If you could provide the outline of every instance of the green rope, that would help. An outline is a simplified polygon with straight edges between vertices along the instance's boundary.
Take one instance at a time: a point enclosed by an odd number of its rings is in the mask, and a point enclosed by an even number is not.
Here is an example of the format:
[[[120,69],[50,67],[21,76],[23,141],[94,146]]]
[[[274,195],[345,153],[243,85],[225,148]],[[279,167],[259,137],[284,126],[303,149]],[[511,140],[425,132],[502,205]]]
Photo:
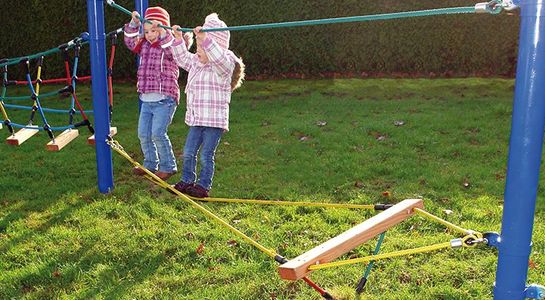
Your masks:
[[[65,49],[71,49],[78,45],[82,46],[88,44],[89,42],[88,40],[81,37],[76,37],[70,41],[60,46],[34,54],[28,56],[24,56],[15,58],[9,58],[4,60],[0,63],[0,67],[8,66],[17,64],[25,60],[31,60],[36,59],[42,56],[46,56],[57,53]],[[107,38],[114,34],[123,33],[122,28],[115,30],[106,34],[106,38]]]
[[[0,100],[11,100],[15,101],[26,100],[32,99],[32,96],[5,96],[4,93],[1,97],[0,95]],[[42,99],[48,97],[54,96],[59,94],[59,91],[51,91],[53,92],[43,93],[45,94],[40,94],[40,99]]]
[[[18,64],[19,63],[25,60],[31,60],[36,59],[42,56],[47,56],[52,54],[57,53],[64,49],[60,47],[56,47],[51,49],[31,55],[14,58],[7,59],[7,62],[0,63],[0,67]],[[75,42],[73,43],[67,44],[67,45],[66,49],[70,49],[77,45],[75,44],[83,45],[88,43],[88,41],[82,41],[84,40],[78,37],[71,41]]]
[[[475,7],[456,7],[454,8],[447,8],[416,11],[392,13],[347,17],[333,18],[310,20],[275,23],[236,26],[223,28],[214,28],[204,29],[203,32],[212,31],[221,31],[226,30],[233,31],[250,30],[274,28],[307,26],[314,25],[331,24],[355,22],[359,22],[396,19],[415,17],[441,15],[452,14],[475,13]]]
[[[397,19],[413,17],[431,16],[440,15],[457,14],[476,13],[476,9],[473,7],[461,7],[445,8],[425,10],[404,12],[379,14],[371,15],[347,17],[333,18],[310,20],[286,22],[236,26],[221,28],[213,28],[203,29],[202,32],[217,31],[237,31],[275,28],[292,27],[327,24],[371,21]],[[112,0],[107,0],[107,3],[111,6],[129,15],[133,14],[129,10],[117,4]],[[183,32],[190,32],[194,29],[188,28],[180,28],[179,30]],[[152,23],[150,21],[140,17],[142,22]],[[172,29],[172,27],[161,25],[158,26],[167,29]],[[491,13],[495,12],[489,11]]]

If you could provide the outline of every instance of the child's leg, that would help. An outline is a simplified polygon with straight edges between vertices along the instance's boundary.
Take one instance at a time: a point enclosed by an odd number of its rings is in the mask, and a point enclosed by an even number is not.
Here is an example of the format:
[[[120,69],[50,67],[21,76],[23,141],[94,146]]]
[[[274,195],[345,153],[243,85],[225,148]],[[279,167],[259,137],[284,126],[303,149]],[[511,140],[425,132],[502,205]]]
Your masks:
[[[190,127],[186,140],[183,152],[183,173],[181,179],[182,182],[187,183],[194,183],[196,179],[197,154],[199,148],[202,143],[202,135],[203,127]]]
[[[138,136],[140,140],[141,147],[144,157],[143,166],[154,173],[157,169],[158,165],[158,161],[157,150],[155,145],[152,140],[152,121],[153,115],[149,103],[143,102],[140,113],[139,117],[138,128]]]
[[[151,137],[156,146],[159,158],[159,171],[166,173],[173,173],[177,171],[176,159],[174,155],[171,142],[167,133],[168,131],[168,127],[171,123],[176,109],[176,105],[175,100],[169,97],[153,104],[153,114],[151,132]]]
[[[219,128],[205,127],[203,136],[203,140],[200,158],[201,164],[201,169],[198,184],[207,190],[210,190],[214,173],[215,167],[215,163],[214,159],[216,150],[221,138],[223,133],[223,129]]]

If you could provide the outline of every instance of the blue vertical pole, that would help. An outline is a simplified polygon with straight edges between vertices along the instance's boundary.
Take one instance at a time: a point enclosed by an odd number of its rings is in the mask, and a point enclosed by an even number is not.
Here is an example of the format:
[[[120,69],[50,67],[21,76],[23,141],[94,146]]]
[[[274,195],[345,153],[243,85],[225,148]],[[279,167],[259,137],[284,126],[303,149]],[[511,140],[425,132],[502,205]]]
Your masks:
[[[508,160],[501,235],[498,246],[499,254],[494,291],[494,299],[507,300],[526,299],[525,291],[528,269],[528,262],[531,251],[531,242],[544,134],[545,116],[545,0],[522,0],[520,4],[521,10],[521,24],[519,42],[519,49],[511,133]]]
[[[148,7],[148,0],[135,0],[135,8],[138,13],[142,16],[144,16],[145,11]]]
[[[90,49],[92,81],[92,94],[94,111],[96,152],[98,181],[98,185],[100,193],[110,193],[113,189],[113,179],[112,156],[111,148],[105,143],[110,130],[110,117],[107,89],[105,37],[104,20],[104,0],[87,0],[87,11]]]
[[[135,0],[135,10],[142,16],[146,15],[145,14],[145,12],[148,7],[148,0]],[[136,60],[136,65],[139,66],[139,63],[140,61],[138,56]],[[140,112],[142,104],[141,100],[140,102],[139,100],[139,109],[138,111]]]

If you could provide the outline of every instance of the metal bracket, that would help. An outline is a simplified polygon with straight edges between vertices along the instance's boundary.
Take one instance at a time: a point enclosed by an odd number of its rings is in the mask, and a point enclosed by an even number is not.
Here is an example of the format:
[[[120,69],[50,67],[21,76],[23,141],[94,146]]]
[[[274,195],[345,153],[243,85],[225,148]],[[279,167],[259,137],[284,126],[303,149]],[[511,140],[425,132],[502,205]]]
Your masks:
[[[525,298],[534,299],[544,299],[545,297],[545,287],[540,285],[534,284],[530,284],[532,285],[527,286],[524,292],[525,296]]]
[[[483,238],[488,242],[485,243],[489,246],[494,248],[498,248],[500,243],[501,243],[501,235],[495,232],[487,232],[483,234]]]
[[[501,5],[505,10],[510,11],[515,9],[518,8],[518,4],[520,3],[520,0],[502,0],[501,3]]]
[[[497,14],[501,13],[502,10],[510,11],[515,9],[518,8],[518,4],[520,3],[520,0],[492,0],[488,2],[477,3],[475,6],[475,12],[478,13],[484,13]]]

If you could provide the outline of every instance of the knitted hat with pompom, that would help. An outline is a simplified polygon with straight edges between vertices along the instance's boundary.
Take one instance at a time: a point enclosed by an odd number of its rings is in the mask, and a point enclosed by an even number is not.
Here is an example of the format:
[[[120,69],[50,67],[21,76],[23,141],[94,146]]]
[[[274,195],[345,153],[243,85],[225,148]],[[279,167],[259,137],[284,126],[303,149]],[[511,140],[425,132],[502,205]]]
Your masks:
[[[208,36],[214,40],[219,46],[225,49],[229,48],[230,35],[230,31],[210,31],[206,32]],[[202,29],[217,28],[226,28],[227,26],[223,21],[219,19],[217,13],[212,13],[205,18],[205,22]]]

